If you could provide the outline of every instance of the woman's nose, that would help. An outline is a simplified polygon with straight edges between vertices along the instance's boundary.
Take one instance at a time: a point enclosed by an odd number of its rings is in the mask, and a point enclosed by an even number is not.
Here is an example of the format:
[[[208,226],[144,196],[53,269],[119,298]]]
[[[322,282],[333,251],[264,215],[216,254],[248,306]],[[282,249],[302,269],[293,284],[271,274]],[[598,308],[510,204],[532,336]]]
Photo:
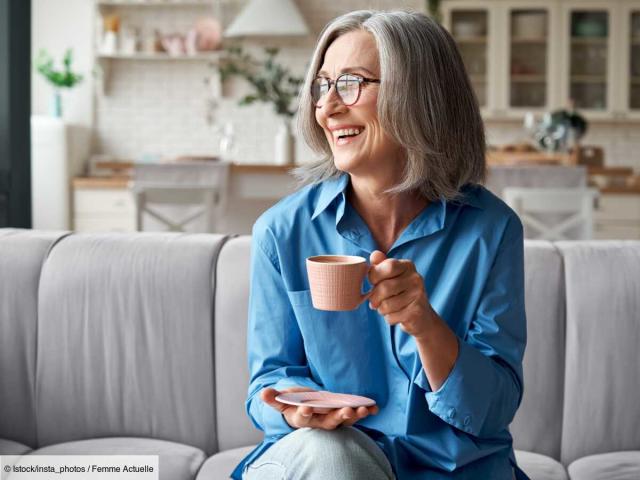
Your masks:
[[[323,114],[330,116],[336,113],[340,113],[346,111],[348,107],[345,106],[337,92],[335,85],[333,85],[327,93],[323,99],[322,105],[320,108]]]

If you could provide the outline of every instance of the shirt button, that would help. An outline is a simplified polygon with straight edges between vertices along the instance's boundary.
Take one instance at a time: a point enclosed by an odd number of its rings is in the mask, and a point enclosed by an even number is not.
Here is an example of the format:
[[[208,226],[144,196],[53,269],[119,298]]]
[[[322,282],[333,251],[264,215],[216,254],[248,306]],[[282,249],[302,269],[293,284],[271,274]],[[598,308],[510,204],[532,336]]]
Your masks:
[[[456,409],[452,407],[451,409],[450,407],[448,414],[449,418],[455,418],[456,413]]]
[[[472,419],[470,415],[467,415],[464,419],[463,425],[464,424],[466,426],[470,425]]]

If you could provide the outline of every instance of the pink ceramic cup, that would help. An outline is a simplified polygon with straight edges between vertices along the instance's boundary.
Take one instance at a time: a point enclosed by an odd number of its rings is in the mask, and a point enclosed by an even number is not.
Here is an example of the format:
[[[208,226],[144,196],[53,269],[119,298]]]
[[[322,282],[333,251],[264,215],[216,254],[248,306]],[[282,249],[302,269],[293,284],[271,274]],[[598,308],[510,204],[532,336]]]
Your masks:
[[[306,260],[307,271],[311,290],[312,303],[314,308],[322,310],[335,311],[341,311],[352,310],[358,307],[370,295],[361,293],[363,281],[369,270],[369,266],[365,257],[338,255],[309,256]]]

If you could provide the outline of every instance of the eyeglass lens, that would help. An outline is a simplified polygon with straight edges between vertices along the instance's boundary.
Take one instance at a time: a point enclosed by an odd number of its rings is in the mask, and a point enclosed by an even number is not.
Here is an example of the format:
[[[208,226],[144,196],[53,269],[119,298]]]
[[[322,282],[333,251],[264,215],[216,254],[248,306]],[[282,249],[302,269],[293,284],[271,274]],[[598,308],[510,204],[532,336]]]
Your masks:
[[[351,105],[357,101],[360,88],[360,82],[358,78],[352,75],[344,74],[336,79],[335,83],[336,87],[336,91],[342,102],[346,105]],[[311,91],[312,93],[312,98],[316,106],[322,106],[326,99],[328,93],[331,87],[331,83],[329,79],[319,77],[314,80]]]

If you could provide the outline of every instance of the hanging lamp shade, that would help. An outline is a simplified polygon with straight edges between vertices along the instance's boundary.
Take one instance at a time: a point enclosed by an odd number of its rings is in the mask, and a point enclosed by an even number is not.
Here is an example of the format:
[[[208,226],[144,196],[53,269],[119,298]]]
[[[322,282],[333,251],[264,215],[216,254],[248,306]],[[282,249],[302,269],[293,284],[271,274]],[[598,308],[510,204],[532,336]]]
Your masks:
[[[295,4],[292,0],[248,0],[250,1],[229,26],[225,32],[225,37],[268,36],[303,36],[309,34],[308,26]]]

